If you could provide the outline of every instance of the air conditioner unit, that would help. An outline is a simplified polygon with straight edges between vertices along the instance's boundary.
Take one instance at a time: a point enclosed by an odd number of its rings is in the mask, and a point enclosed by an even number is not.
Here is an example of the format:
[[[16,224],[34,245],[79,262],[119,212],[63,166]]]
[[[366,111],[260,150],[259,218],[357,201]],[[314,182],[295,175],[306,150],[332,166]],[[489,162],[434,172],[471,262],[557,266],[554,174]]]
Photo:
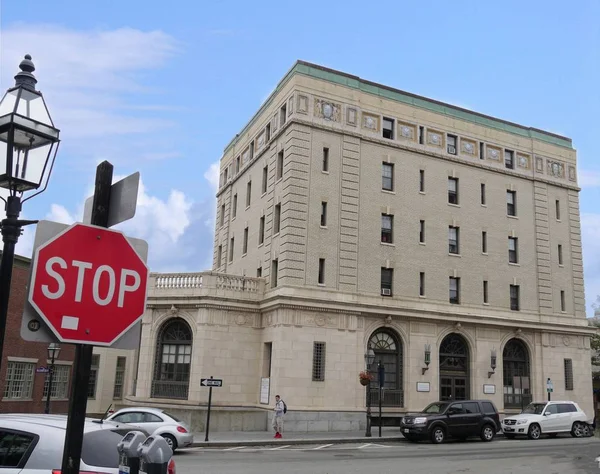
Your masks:
[[[451,154],[456,155],[456,147],[454,146],[448,146],[448,153]]]
[[[381,290],[381,294],[384,296],[390,296],[391,294],[391,289],[387,288],[382,288]]]

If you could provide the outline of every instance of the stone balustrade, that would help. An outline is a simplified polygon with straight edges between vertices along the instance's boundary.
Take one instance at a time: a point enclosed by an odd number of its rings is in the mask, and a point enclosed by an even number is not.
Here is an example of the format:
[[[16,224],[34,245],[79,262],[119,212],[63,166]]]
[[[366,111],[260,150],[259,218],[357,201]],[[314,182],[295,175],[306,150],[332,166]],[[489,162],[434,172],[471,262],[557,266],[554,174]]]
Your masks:
[[[149,297],[157,297],[161,298],[183,296],[238,296],[253,300],[262,298],[265,288],[265,279],[219,273],[209,272],[183,273],[150,273],[148,291]]]

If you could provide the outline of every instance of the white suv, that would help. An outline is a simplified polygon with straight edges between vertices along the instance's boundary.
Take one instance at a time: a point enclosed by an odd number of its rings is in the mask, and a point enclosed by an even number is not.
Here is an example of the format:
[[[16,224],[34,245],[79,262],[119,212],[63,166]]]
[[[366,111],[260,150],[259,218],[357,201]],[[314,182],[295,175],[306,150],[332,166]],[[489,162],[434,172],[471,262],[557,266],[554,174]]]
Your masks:
[[[560,433],[570,432],[573,437],[587,437],[591,421],[576,403],[571,401],[551,401],[549,402],[530,403],[520,414],[508,416],[502,421],[502,431],[506,438],[513,438],[518,435],[526,435],[531,439],[539,439],[542,434],[548,434],[553,437]]]

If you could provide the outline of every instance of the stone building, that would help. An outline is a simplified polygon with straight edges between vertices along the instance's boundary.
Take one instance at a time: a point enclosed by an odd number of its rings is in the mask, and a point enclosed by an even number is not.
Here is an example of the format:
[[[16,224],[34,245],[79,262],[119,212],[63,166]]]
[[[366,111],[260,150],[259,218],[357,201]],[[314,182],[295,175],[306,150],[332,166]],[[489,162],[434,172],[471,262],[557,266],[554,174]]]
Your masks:
[[[553,382],[553,398],[575,400],[591,415],[592,405],[589,328],[585,316],[576,155],[571,139],[449,105],[368,81],[355,76],[298,61],[248,123],[227,146],[221,159],[212,273],[153,275],[143,328],[136,396],[128,402],[164,405],[188,418],[196,430],[203,428],[207,389],[199,385],[202,377],[222,378],[225,384],[214,393],[217,429],[253,429],[266,426],[275,393],[281,394],[289,408],[287,430],[355,430],[363,425],[367,390],[358,381],[369,346],[376,355],[369,371],[385,366],[384,417],[391,421],[438,399],[488,398],[504,413],[512,413],[531,400],[545,400],[547,379]],[[378,403],[379,390],[371,388],[371,402]]]

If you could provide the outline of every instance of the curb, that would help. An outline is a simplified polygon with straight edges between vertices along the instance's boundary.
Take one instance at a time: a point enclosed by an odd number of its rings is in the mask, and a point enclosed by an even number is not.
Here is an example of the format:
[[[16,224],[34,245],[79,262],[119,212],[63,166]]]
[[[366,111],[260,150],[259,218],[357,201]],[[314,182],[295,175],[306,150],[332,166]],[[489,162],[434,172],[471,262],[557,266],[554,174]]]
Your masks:
[[[408,441],[402,436],[393,436],[380,437],[375,436],[371,437],[337,438],[301,439],[273,439],[242,441],[222,441],[196,442],[186,448],[202,447],[206,448],[210,447],[217,448],[240,447],[266,446],[289,445],[331,444],[345,444],[361,442],[370,443],[385,442],[403,442]],[[185,447],[180,449],[185,451]]]

